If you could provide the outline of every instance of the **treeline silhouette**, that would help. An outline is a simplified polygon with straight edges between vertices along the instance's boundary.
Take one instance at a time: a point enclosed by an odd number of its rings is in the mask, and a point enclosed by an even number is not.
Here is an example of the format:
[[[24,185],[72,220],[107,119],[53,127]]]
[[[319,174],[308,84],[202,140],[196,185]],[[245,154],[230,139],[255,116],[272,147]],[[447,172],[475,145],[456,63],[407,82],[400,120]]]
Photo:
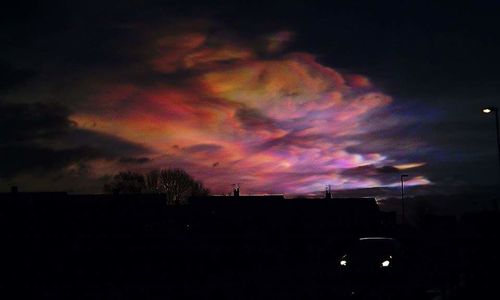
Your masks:
[[[196,180],[184,170],[176,168],[169,169],[153,170],[145,174],[129,171],[120,172],[113,176],[112,180],[104,185],[103,190],[108,193],[121,194],[157,193],[165,194],[167,203],[172,204],[184,204],[190,197],[197,196],[205,196],[209,194],[209,189],[205,188],[201,182]]]

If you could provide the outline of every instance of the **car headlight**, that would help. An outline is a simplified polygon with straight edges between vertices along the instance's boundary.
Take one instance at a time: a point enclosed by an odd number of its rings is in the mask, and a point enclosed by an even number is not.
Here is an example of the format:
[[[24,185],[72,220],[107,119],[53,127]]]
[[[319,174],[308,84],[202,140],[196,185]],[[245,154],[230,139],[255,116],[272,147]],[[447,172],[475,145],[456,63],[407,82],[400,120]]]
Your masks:
[[[381,263],[381,267],[389,267],[390,265],[390,261],[389,260],[385,260]]]

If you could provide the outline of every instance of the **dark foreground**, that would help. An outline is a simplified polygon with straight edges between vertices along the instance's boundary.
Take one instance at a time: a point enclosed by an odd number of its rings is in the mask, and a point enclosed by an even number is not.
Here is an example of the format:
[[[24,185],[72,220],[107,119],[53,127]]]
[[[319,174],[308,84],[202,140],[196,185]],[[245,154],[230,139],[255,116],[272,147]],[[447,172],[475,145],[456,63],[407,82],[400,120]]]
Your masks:
[[[428,216],[417,227],[383,224],[378,211],[369,201],[347,202],[336,199],[314,200],[246,199],[230,199],[235,201],[214,201],[176,207],[166,206],[162,198],[154,196],[68,196],[64,194],[4,194],[0,200],[0,217],[2,248],[0,288],[4,299],[305,299],[498,299],[500,218],[496,211],[464,215],[459,219]],[[402,243],[407,260],[404,267],[396,274],[369,273],[355,276],[342,273],[339,267],[339,259],[356,239],[363,236],[391,236]]]

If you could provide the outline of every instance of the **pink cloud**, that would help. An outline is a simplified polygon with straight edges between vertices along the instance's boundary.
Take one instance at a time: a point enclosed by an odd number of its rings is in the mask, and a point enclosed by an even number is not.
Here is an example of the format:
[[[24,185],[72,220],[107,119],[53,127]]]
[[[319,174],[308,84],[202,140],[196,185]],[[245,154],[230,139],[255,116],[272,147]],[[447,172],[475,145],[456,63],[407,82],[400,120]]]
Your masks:
[[[96,108],[94,112],[75,114],[71,117],[80,127],[115,135],[132,142],[147,145],[154,153],[141,168],[183,167],[217,193],[229,191],[232,183],[240,182],[245,193],[310,193],[330,184],[336,188],[372,187],[383,184],[379,179],[368,176],[349,177],[342,174],[344,170],[366,165],[386,165],[399,163],[381,152],[359,153],[347,151],[348,147],[363,142],[350,137],[360,136],[370,130],[364,125],[371,114],[390,105],[393,101],[391,97],[377,91],[366,77],[359,75],[345,75],[330,67],[320,64],[313,55],[306,53],[286,53],[273,59],[260,57],[257,50],[260,46],[200,31],[178,32],[153,39],[150,51],[145,51],[144,59],[150,73],[159,72],[175,76],[179,71],[186,72],[174,85],[167,77],[154,80],[154,84],[139,83],[133,80],[122,82],[111,82],[89,98],[88,105]],[[291,32],[281,32],[264,39],[269,52],[280,52],[293,36]],[[409,183],[428,184],[428,180],[421,175]]]

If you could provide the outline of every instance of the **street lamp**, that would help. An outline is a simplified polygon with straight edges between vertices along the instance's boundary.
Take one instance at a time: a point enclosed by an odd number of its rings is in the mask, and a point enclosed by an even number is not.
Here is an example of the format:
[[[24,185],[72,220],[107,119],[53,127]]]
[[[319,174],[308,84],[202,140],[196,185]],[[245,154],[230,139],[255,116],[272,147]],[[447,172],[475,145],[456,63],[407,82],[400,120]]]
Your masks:
[[[404,197],[404,178],[408,177],[408,175],[404,174],[402,174],[400,178],[401,180],[401,220],[403,224],[405,221],[405,214]]]
[[[483,113],[488,114],[493,113],[495,114],[496,126],[497,146],[498,155],[498,159],[499,169],[498,168],[499,174],[499,183],[500,181],[500,133],[499,128],[498,111],[498,107],[492,106],[487,107],[483,108]]]

